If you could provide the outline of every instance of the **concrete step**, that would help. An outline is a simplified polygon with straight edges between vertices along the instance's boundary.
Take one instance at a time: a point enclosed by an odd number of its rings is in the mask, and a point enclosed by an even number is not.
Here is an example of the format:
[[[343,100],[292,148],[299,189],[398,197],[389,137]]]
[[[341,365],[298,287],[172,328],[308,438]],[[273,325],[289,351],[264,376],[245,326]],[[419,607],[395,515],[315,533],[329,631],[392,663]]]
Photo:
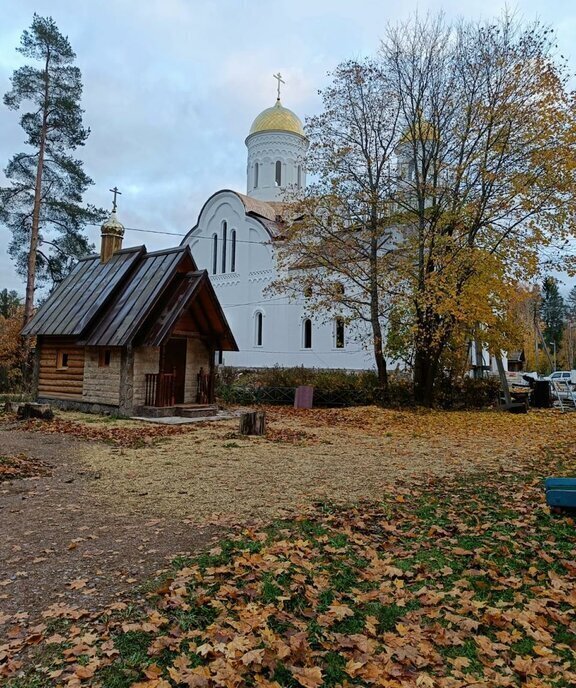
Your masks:
[[[215,416],[218,412],[218,407],[215,405],[211,405],[201,405],[179,406],[176,407],[176,415],[185,418],[195,418]]]

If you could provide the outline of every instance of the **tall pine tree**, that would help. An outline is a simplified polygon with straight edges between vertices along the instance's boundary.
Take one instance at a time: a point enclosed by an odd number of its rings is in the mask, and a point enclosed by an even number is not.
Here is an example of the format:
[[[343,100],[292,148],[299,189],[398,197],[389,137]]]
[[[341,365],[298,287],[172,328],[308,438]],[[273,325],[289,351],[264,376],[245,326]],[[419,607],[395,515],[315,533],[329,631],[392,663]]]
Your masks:
[[[83,230],[86,224],[99,222],[104,216],[104,211],[91,205],[82,205],[82,195],[93,182],[83,170],[83,164],[70,153],[84,144],[89,134],[82,122],[83,111],[80,106],[82,87],[80,70],[73,63],[76,57],[67,38],[61,34],[53,19],[35,15],[30,29],[24,31],[17,51],[34,62],[15,70],[11,78],[12,88],[4,97],[5,106],[18,111],[23,105],[31,108],[20,117],[20,123],[26,134],[27,152],[16,153],[4,171],[11,185],[0,189],[0,219],[12,232],[9,252],[19,272],[26,280],[24,324],[32,317],[34,305],[34,295],[37,284],[49,284],[60,281],[70,269],[75,260],[92,249]]]
[[[544,325],[543,335],[546,342],[549,346],[554,344],[557,350],[560,349],[565,325],[565,309],[564,300],[559,291],[557,279],[551,277],[546,277],[543,282],[541,294],[540,315]]]
[[[576,284],[570,291],[566,300],[566,316],[569,322],[575,325],[576,321]]]

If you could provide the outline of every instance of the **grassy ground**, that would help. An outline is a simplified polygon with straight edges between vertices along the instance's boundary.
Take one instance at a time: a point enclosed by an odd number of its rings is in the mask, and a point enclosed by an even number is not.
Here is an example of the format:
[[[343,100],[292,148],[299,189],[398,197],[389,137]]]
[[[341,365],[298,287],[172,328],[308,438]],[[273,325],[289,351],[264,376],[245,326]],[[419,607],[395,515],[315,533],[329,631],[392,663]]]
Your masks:
[[[405,481],[388,490],[378,502],[361,502],[346,507],[323,503],[292,520],[274,522],[266,528],[239,531],[202,555],[176,561],[164,578],[149,584],[148,604],[134,608],[128,601],[113,605],[103,614],[83,621],[81,610],[55,606],[46,614],[46,624],[28,642],[41,644],[34,669],[6,681],[10,688],[89,685],[110,688],[167,688],[171,686],[365,686],[463,688],[486,686],[576,686],[576,573],[574,520],[550,515],[543,502],[542,476],[554,471],[569,473],[575,468],[573,450],[559,444],[509,469]]]
[[[238,438],[234,422],[170,428],[65,414],[54,425],[26,424],[26,428],[84,438],[81,460],[102,474],[93,487],[104,503],[147,514],[176,513],[198,522],[219,516],[238,525],[213,549],[176,559],[166,574],[95,614],[78,605],[56,602],[44,611],[42,623],[29,627],[13,618],[0,645],[0,681],[10,688],[102,686],[106,688],[167,688],[178,686],[332,687],[361,685],[394,688],[566,687],[576,685],[576,539],[573,518],[548,514],[541,483],[547,475],[575,475],[575,416],[551,411],[519,416],[501,413],[404,412],[366,409],[298,411],[270,408],[268,438]]]

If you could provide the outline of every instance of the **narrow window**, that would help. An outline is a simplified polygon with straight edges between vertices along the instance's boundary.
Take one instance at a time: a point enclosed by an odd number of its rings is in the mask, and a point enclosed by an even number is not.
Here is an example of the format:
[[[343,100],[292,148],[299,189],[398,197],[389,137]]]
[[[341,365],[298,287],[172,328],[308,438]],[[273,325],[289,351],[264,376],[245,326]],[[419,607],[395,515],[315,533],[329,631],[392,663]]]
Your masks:
[[[262,312],[257,312],[255,318],[255,346],[262,346],[263,340],[263,316]]]
[[[217,363],[218,365],[222,365],[223,363],[223,351],[221,350],[220,349],[217,353]]]
[[[308,349],[312,348],[312,320],[308,318],[303,321],[303,348]]]
[[[345,328],[344,319],[338,316],[335,321],[335,348],[339,349],[343,349],[345,346]]]
[[[298,165],[297,170],[297,188],[300,189],[301,187],[301,165]]]
[[[256,162],[254,168],[254,188],[258,188],[259,182],[259,164],[260,163]]]
[[[277,187],[281,187],[281,161],[277,161],[275,165],[275,183]]]
[[[69,353],[59,350],[57,353],[57,369],[67,369],[69,364]]]
[[[107,349],[99,349],[99,367],[109,367],[111,362],[111,350]]]
[[[230,271],[235,273],[236,267],[236,230],[231,230],[231,252]]]
[[[312,287],[308,285],[308,286],[305,287],[303,292],[305,297],[306,298],[311,298],[313,294],[313,292]]]
[[[227,222],[223,220],[222,225],[222,248],[221,265],[221,269],[222,273],[226,273],[226,263],[227,241]]]
[[[345,295],[345,290],[344,286],[341,282],[337,282],[335,286],[335,294],[337,297],[341,297]]]
[[[212,256],[212,274],[217,274],[217,264],[218,255],[217,257],[218,249],[218,238],[216,233],[214,233],[212,239],[213,239]]]

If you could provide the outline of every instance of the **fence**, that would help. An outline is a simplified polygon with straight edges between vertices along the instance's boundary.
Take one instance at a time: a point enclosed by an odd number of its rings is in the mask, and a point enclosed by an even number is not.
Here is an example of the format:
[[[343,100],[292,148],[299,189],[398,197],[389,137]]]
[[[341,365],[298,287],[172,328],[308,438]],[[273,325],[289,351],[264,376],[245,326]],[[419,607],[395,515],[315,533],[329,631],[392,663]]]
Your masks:
[[[229,403],[250,404],[294,405],[296,387],[245,387],[233,385],[220,385],[216,395],[223,401]],[[314,394],[313,403],[315,407],[341,407],[357,405],[364,405],[373,403],[373,396],[370,390],[359,390],[351,388],[347,389],[330,390],[318,388],[314,388]]]

